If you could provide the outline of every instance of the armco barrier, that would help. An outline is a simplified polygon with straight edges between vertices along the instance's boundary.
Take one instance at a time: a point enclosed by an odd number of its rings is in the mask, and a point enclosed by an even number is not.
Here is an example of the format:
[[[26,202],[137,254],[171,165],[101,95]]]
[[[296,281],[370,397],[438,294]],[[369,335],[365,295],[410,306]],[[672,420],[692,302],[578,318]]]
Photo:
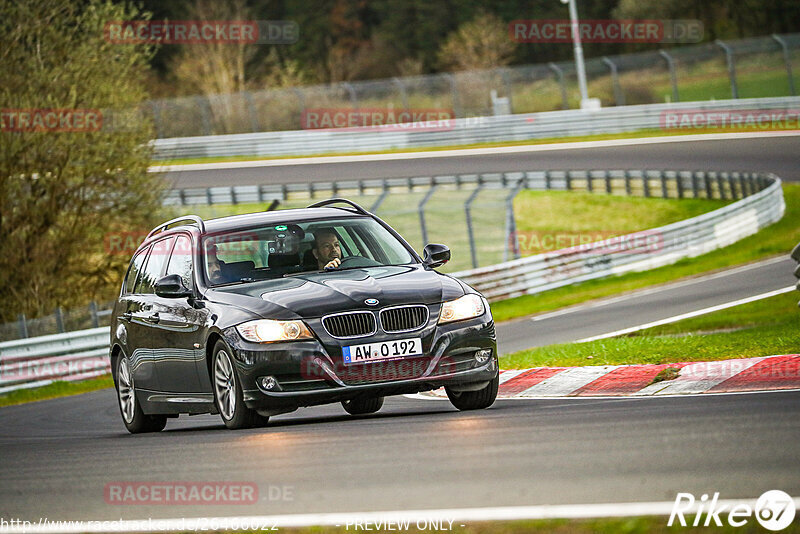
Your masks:
[[[585,190],[610,191],[621,181],[627,194],[657,192],[666,197],[672,192],[679,198],[740,198],[736,202],[702,215],[662,227],[585,245],[523,258],[487,267],[453,273],[493,300],[533,293],[614,274],[646,270],[673,263],[682,258],[695,256],[733,243],[780,219],[785,209],[780,179],[772,174],[662,171],[623,172],[621,176],[609,171],[583,171],[555,174],[519,173],[514,180],[503,174],[502,186],[518,191],[523,188],[538,188],[574,190],[577,182]],[[47,384],[55,380],[76,380],[93,377],[110,371],[108,354],[109,326],[93,329],[0,343],[0,393]],[[643,242],[646,250],[637,250]],[[656,243],[655,249],[646,245]]]
[[[766,185],[763,189],[734,203],[708,213],[662,227],[589,244],[523,258],[491,266],[453,273],[457,277],[479,290],[491,301],[540,292],[567,285],[616,274],[647,270],[674,263],[683,258],[696,256],[728,245],[755,233],[760,229],[779,220],[784,214],[785,208],[780,179],[773,175],[743,174],[739,183],[740,187]],[[716,178],[720,173],[692,173],[692,180],[701,180],[708,187],[719,187]],[[655,249],[645,246],[643,251],[641,244],[656,243]]]
[[[442,130],[408,129],[401,131],[389,128],[372,130],[345,128],[326,130],[277,131],[257,133],[157,139],[153,143],[155,160],[191,158],[237,156],[253,156],[258,157],[346,152],[359,152],[503,142],[524,141],[533,139],[628,132],[650,129],[664,129],[665,113],[679,111],[718,112],[762,110],[779,111],[796,115],[800,109],[800,97],[781,97],[624,106],[589,110],[570,110],[498,116],[478,117],[452,120],[452,127]],[[756,128],[764,126],[755,123]]]
[[[108,355],[109,345],[109,326],[91,329],[18,340],[0,343],[0,393],[31,387],[43,386],[58,380],[80,380],[101,375],[110,371],[110,364]]]

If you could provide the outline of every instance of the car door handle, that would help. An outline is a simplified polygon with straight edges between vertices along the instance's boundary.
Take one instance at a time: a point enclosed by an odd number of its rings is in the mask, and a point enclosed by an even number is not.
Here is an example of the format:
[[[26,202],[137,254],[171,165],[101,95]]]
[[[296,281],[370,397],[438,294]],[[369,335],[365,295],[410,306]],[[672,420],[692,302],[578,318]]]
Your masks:
[[[125,312],[121,314],[121,317],[127,320],[130,320],[132,317],[132,313],[130,312]]]
[[[158,323],[160,319],[159,317],[159,313],[155,313],[148,316],[148,320],[153,323]]]

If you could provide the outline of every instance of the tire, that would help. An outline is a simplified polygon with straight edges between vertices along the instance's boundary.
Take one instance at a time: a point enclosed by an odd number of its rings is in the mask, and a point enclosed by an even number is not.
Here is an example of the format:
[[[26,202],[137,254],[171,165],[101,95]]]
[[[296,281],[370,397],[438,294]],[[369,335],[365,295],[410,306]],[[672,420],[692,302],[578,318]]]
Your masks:
[[[342,401],[342,405],[346,412],[352,415],[362,415],[375,413],[381,409],[384,401],[384,397],[374,397],[370,398],[355,399]]]
[[[266,425],[270,417],[261,416],[254,410],[250,409],[244,404],[241,383],[236,373],[235,366],[231,354],[232,352],[221,339],[214,345],[212,368],[212,381],[215,403],[223,422],[228,429],[236,429],[251,428]]]
[[[117,361],[115,373],[115,387],[117,394],[121,417],[126,428],[132,434],[152,432],[158,432],[164,429],[168,418],[163,415],[148,415],[144,414],[136,398],[134,381],[126,355],[120,355]]]
[[[484,409],[489,407],[495,402],[499,388],[499,372],[487,386],[482,389],[475,391],[466,391],[460,392],[452,391],[449,387],[445,386],[446,393],[453,406],[462,411]]]

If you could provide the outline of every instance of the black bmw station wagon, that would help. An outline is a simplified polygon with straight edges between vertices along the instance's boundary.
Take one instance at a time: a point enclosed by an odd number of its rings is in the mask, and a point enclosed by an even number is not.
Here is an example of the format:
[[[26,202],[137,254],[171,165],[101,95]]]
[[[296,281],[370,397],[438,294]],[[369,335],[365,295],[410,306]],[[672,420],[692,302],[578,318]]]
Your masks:
[[[271,415],[291,412],[299,407],[339,402],[350,415],[378,412],[385,396],[421,392],[443,387],[453,405],[460,410],[482,409],[494,404],[499,384],[495,329],[487,300],[463,282],[433,270],[451,259],[448,247],[437,244],[426,245],[423,258],[385,222],[348,200],[332,199],[299,209],[265,212],[204,221],[193,215],[167,222],[152,230],[133,256],[112,315],[110,355],[122,419],[130,433],[161,431],[169,418],[185,414],[218,413],[229,429],[263,426]]]

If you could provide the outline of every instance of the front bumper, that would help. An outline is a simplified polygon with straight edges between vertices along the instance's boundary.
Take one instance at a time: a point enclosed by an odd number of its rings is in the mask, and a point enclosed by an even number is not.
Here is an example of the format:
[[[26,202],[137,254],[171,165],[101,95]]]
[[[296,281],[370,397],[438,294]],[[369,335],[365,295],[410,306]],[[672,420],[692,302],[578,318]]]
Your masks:
[[[227,330],[224,337],[233,350],[246,404],[250,409],[269,410],[330,403],[362,397],[385,396],[429,391],[445,385],[453,386],[468,385],[492,381],[498,374],[496,335],[492,317],[488,313],[481,317],[440,326],[433,322],[421,331],[397,335],[379,334],[373,337],[350,340],[319,339],[295,342],[264,344],[253,343],[243,340],[234,329]],[[423,356],[345,366],[342,362],[341,350],[343,346],[364,343],[416,337],[422,338]],[[276,383],[268,390],[262,382],[263,377],[273,377]],[[477,352],[491,350],[491,356],[481,361],[475,357]]]

